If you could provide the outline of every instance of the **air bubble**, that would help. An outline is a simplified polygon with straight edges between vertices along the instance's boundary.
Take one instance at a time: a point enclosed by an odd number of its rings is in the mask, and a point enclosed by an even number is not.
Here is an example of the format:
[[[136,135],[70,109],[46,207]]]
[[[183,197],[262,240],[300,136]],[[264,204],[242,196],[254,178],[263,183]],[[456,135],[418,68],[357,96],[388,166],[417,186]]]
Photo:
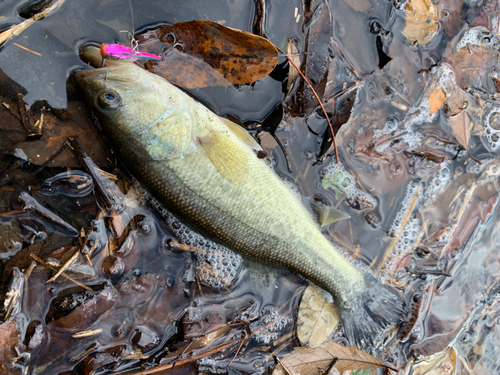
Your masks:
[[[330,183],[335,191],[341,193],[345,194],[349,202],[355,202],[357,198],[362,201],[366,201],[374,207],[377,205],[375,198],[357,187],[355,183],[355,179],[353,175],[346,170],[342,163],[340,165],[340,170],[336,161],[335,161],[330,164],[322,171],[323,177],[324,185]]]
[[[476,45],[488,48],[494,48],[498,41],[497,37],[489,33],[478,27],[471,29],[464,33],[464,34],[460,40],[457,45],[457,50],[465,47],[469,45]]]
[[[218,244],[206,239],[188,228],[169,212],[155,199],[149,195],[139,183],[135,181],[136,186],[150,203],[164,218],[168,227],[176,237],[180,243],[191,245],[196,245],[197,250],[196,254],[198,263],[196,269],[196,276],[200,282],[213,288],[218,289],[226,287],[232,283],[237,274],[242,262],[242,257],[222,245]],[[191,275],[186,274],[184,279],[189,280],[193,279]],[[223,264],[223,260],[232,260],[226,264]]]

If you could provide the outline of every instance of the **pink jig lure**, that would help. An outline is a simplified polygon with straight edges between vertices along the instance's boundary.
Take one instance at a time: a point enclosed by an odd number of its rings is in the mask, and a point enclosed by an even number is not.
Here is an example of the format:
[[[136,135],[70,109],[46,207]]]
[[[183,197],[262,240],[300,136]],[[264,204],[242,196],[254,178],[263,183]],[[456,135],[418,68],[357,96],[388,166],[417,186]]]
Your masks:
[[[150,53],[142,52],[137,51],[125,46],[117,44],[106,44],[102,43],[100,49],[101,55],[103,59],[109,58],[118,59],[125,59],[133,61],[142,60],[151,60],[160,61],[163,59],[161,57]]]

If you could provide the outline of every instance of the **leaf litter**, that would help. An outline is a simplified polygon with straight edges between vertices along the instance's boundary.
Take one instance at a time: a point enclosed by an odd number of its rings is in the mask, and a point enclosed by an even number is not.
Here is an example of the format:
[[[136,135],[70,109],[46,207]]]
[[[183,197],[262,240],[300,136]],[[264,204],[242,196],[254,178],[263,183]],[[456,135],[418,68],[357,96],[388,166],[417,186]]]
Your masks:
[[[280,169],[284,157],[273,153],[274,143],[266,142],[267,159],[305,194],[349,212],[351,219],[325,229],[330,238],[344,247],[347,256],[363,268],[362,261],[403,292],[414,313],[403,330],[404,344],[391,339],[375,354],[409,374],[453,373],[457,368],[468,373],[494,373],[499,367],[495,324],[498,308],[495,226],[499,168],[496,152],[499,144],[497,22],[492,15],[498,13],[497,4],[486,2],[481,6],[459,2],[410,1],[394,7],[396,22],[390,25],[367,1],[336,12],[317,2],[310,3],[302,19],[309,38],[294,39],[292,54],[308,53],[299,68],[313,78],[325,111],[308,99],[301,78],[288,77],[294,84],[284,85],[283,114],[271,129],[286,151],[290,168]],[[170,370],[224,372],[229,368],[248,373],[257,368],[271,371],[277,362],[285,372],[304,366],[314,374],[323,369],[354,370],[362,361],[369,366],[382,364],[364,353],[322,340],[332,337],[334,323],[324,317],[327,302],[316,293],[316,308],[307,302],[306,282],[287,272],[246,262],[227,273],[217,262],[228,254],[224,248],[213,251],[201,237],[196,246],[187,245],[183,234],[194,235],[149,198],[150,203],[164,216],[167,228],[146,204],[143,192],[116,169],[116,160],[103,143],[94,142],[96,131],[77,101],[70,104],[71,119],[62,120],[48,104],[32,106],[32,117],[26,123],[16,97],[2,97],[4,119],[0,127],[8,142],[0,141],[4,170],[0,187],[2,231],[10,242],[3,278],[7,288],[4,322],[9,347],[0,365],[17,373],[30,366],[40,373],[71,371],[153,373]],[[361,48],[355,53],[346,48],[350,42],[340,32],[352,11],[360,17],[371,14],[369,32],[381,60],[384,52],[391,60],[366,71],[360,67],[373,56]],[[75,190],[70,180],[59,180],[58,195],[43,195],[42,191],[58,174],[74,175],[66,167],[85,169],[97,189]],[[340,163],[330,161],[325,114],[335,120],[340,143]],[[181,56],[190,43],[174,46],[179,40],[166,32],[164,55]],[[248,297],[242,284],[257,285],[266,301]],[[234,84],[249,83],[270,73],[272,63],[266,71]],[[296,348],[295,333],[301,342],[320,349]],[[42,136],[28,137],[39,120]],[[70,227],[76,230],[73,238],[62,232]],[[334,32],[326,38],[323,31],[334,26]],[[67,138],[77,135],[77,145]],[[36,209],[26,211],[26,202]],[[320,367],[312,358],[322,358]],[[22,345],[15,337],[25,337]],[[28,318],[23,322],[18,311]]]

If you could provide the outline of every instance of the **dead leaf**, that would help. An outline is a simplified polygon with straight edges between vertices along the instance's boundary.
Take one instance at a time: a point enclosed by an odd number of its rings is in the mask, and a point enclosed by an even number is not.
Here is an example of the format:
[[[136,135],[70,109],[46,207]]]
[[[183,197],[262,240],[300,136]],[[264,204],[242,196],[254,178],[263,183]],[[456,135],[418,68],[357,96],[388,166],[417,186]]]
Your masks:
[[[299,309],[297,321],[297,335],[302,345],[311,348],[317,348],[326,342],[340,321],[340,317],[338,312],[334,305],[326,299],[324,293],[313,285],[309,285],[303,295]]]
[[[429,112],[430,115],[433,114],[439,110],[443,105],[446,101],[447,97],[444,91],[441,87],[437,86],[431,92],[429,96],[429,101],[430,105]]]
[[[2,374],[8,375],[21,374],[21,370],[17,369],[16,370],[12,368],[12,364],[14,359],[14,347],[19,344],[19,335],[18,331],[17,322],[15,318],[10,318],[5,322],[0,325],[0,369]]]
[[[288,41],[287,49],[287,53],[289,57],[293,62],[296,66],[300,67],[300,59],[299,52],[295,43],[289,38]],[[293,65],[294,64],[289,64],[288,87],[288,92],[289,94],[294,85],[294,83],[298,75],[298,71],[297,70]]]
[[[354,1],[345,1],[350,7],[356,11],[362,12],[363,13],[367,13],[371,10],[373,6],[369,0],[358,0]]]
[[[359,369],[387,367],[378,359],[367,353],[353,347],[346,347],[333,342],[329,342],[316,349],[312,349],[299,347],[294,349],[291,353],[285,355],[280,361],[292,375],[298,374],[303,375],[319,375],[321,370],[328,369],[334,360],[337,360],[334,367],[340,372]]]
[[[439,25],[439,21],[438,12],[436,7],[431,0],[409,0],[405,5],[406,25],[403,34],[409,39],[421,45],[423,45],[430,41],[438,29]]]
[[[454,374],[456,366],[456,360],[457,360],[455,351],[453,347],[448,347],[447,349],[441,352],[431,356],[415,365],[412,372],[413,375],[437,375]]]
[[[469,147],[469,141],[471,134],[477,134],[482,132],[481,120],[482,109],[476,102],[472,96],[459,87],[454,87],[448,100],[448,104],[451,114],[448,119],[449,124],[455,137],[460,145],[465,149],[474,160],[477,160],[470,154]]]
[[[184,88],[197,88],[213,86],[229,86],[235,84],[248,84],[267,76],[274,68],[278,61],[278,53],[276,47],[266,39],[246,32],[226,27],[211,21],[191,21],[161,27],[137,36],[140,49],[162,56],[163,60],[159,63],[150,61],[145,64],[145,68]]]
[[[463,148],[469,152],[469,146],[470,132],[472,127],[472,123],[469,115],[467,111],[462,111],[457,114],[450,116],[449,120],[449,125],[451,126],[453,134],[459,143]]]

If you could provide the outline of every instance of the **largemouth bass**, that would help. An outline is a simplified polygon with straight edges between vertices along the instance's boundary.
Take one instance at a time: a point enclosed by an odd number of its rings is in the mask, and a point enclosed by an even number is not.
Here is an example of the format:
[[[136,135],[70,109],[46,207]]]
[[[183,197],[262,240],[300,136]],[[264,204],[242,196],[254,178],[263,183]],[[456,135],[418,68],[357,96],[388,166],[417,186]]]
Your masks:
[[[400,297],[392,290],[350,264],[321,232],[317,223],[296,193],[292,192],[266,163],[257,157],[255,151],[259,146],[243,128],[218,116],[161,77],[152,74],[131,62],[115,61],[106,67],[75,72],[75,79],[84,91],[91,110],[98,117],[102,129],[121,159],[131,171],[165,207],[189,226],[204,235],[252,259],[271,264],[285,266],[321,286],[333,295],[349,340],[359,346],[370,342],[384,326],[405,320],[405,307]]]

